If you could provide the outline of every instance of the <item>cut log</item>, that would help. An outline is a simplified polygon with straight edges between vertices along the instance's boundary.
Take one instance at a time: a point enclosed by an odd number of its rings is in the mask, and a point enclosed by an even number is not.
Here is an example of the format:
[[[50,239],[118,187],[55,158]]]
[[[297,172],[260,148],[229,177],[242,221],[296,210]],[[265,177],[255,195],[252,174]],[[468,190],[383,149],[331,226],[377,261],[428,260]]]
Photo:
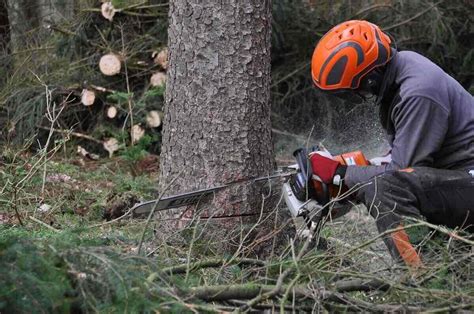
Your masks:
[[[164,69],[166,70],[168,67],[168,48],[164,48],[164,49],[159,52],[160,53],[154,52],[152,56],[154,59],[154,63],[159,65]]]
[[[114,16],[117,11],[114,7],[112,3],[113,2],[104,2],[101,6],[101,13],[103,17],[110,21],[112,21]]]
[[[119,149],[119,143],[117,139],[113,138],[109,138],[103,142],[103,146],[105,150],[109,153],[109,157],[110,159],[113,155],[113,153]]]
[[[121,67],[121,61],[118,55],[112,53],[104,55],[100,60],[99,65],[100,70],[104,75],[111,76],[115,75],[119,73],[120,73]]]
[[[132,127],[131,138],[133,144],[137,143],[145,134],[145,130],[138,124]]]
[[[99,158],[99,156],[98,155],[89,153],[86,149],[81,146],[78,145],[77,148],[77,153],[83,157],[89,159],[94,160],[98,160]]]
[[[106,113],[108,118],[110,119],[114,119],[117,115],[118,111],[116,107],[115,106],[111,106],[107,108],[107,112]]]
[[[157,72],[153,74],[150,80],[150,82],[151,86],[155,87],[159,87],[164,85],[166,82],[166,74],[163,72]]]
[[[83,90],[81,96],[81,101],[83,105],[88,106],[92,106],[95,101],[95,92],[90,90],[84,89]]]
[[[147,125],[151,128],[155,128],[160,126],[161,124],[161,116],[160,112],[156,111],[157,110],[152,110],[147,114],[146,119]]]

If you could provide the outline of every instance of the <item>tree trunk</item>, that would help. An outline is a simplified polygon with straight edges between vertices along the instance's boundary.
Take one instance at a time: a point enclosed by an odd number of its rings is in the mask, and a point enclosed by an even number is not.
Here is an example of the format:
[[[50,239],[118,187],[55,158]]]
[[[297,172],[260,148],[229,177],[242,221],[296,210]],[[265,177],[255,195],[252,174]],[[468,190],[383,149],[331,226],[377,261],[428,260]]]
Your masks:
[[[0,0],[0,61],[0,86],[7,81],[7,79],[10,75],[11,63],[10,58],[10,24],[8,16],[8,8],[6,0]]]
[[[270,90],[270,79],[271,1],[234,0],[222,1],[176,0],[170,1],[169,50],[169,64],[161,159],[161,176],[160,185],[162,190],[178,173],[183,172],[166,192],[167,195],[217,186],[232,181],[241,180],[271,173],[274,165],[272,151],[269,96]],[[261,194],[256,184],[240,184],[218,192],[211,202],[198,205],[209,209],[206,214],[225,217],[260,212]]]
[[[42,29],[41,26],[58,22],[72,18],[74,11],[75,1],[71,0],[10,0],[8,3],[8,16],[10,24],[12,45],[15,52],[24,50],[28,48],[39,40],[39,33],[46,31],[46,28]]]
[[[0,53],[3,57],[4,56],[9,54],[10,32],[10,24],[8,16],[8,8],[6,0],[0,0]]]

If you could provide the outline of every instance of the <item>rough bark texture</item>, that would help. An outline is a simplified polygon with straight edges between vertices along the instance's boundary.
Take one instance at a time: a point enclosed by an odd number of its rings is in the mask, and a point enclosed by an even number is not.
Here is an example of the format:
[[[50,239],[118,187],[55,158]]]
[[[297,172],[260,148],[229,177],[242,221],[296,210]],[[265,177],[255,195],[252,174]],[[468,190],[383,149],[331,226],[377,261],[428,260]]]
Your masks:
[[[270,1],[235,0],[223,1],[175,0],[170,2],[169,49],[169,64],[161,162],[161,189],[181,171],[185,170],[166,194],[171,194],[216,186],[231,181],[269,174],[273,169],[269,98],[270,86],[270,52],[271,18]],[[233,187],[217,194],[207,214],[221,216],[236,215],[260,211],[261,194],[255,184],[246,184]]]

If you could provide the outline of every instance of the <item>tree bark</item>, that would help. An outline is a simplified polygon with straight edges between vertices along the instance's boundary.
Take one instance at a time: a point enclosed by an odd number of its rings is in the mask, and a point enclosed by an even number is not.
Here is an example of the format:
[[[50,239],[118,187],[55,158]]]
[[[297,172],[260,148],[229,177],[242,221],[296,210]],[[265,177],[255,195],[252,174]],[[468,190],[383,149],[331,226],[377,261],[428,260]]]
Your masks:
[[[185,170],[166,194],[171,194],[218,186],[230,181],[241,180],[271,173],[274,165],[272,151],[269,96],[270,90],[270,79],[271,1],[234,0],[222,1],[176,0],[170,2],[169,42],[169,64],[161,159],[161,189],[181,171]],[[208,205],[207,215],[230,216],[259,212],[261,197],[258,187],[254,184],[243,184],[234,186],[218,193]]]
[[[11,40],[14,51],[20,51],[26,49],[38,40],[38,33],[47,29],[41,29],[42,24],[49,24],[72,18],[74,12],[75,0],[68,1],[64,0],[10,0],[8,3],[8,16],[10,24],[11,34]],[[33,34],[29,33],[33,30],[38,30]],[[6,0],[0,0],[6,2]]]
[[[38,4],[36,0],[33,1],[18,0],[14,1],[8,1],[8,15],[10,23],[11,35],[12,51],[15,52],[25,49],[25,46],[29,41],[26,34],[31,30],[39,26],[39,12]]]
[[[10,32],[10,22],[8,16],[8,8],[6,0],[0,0],[0,53],[3,57],[4,56],[9,54]]]
[[[8,77],[10,77],[11,68],[10,53],[11,53],[10,46],[10,22],[8,16],[8,6],[6,0],[0,0],[0,67],[1,65],[0,74],[0,85],[2,85],[6,82]],[[3,112],[0,112],[0,117],[2,116]]]

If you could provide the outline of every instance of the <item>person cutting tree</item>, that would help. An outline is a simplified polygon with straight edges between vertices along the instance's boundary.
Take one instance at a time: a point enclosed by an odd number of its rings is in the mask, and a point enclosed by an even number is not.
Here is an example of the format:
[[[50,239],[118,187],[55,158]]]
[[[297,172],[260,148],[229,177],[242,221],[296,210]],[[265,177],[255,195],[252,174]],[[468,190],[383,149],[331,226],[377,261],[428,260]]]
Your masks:
[[[398,51],[392,47],[391,39],[378,26],[366,21],[354,20],[339,24],[326,33],[317,44],[312,57],[311,72],[315,86],[323,92],[343,98],[352,103],[360,103],[373,95],[379,111],[380,121],[387,134],[391,150],[391,158],[386,164],[364,166],[344,165],[319,153],[311,153],[309,158],[313,174],[327,184],[343,184],[350,188],[359,186],[355,198],[366,205],[370,213],[375,219],[379,233],[393,228],[399,231],[387,233],[384,239],[392,257],[412,266],[420,265],[421,260],[402,227],[402,216],[424,216],[428,222],[439,225],[462,228],[472,232],[474,228],[474,98],[459,83],[426,57],[411,51]]]

